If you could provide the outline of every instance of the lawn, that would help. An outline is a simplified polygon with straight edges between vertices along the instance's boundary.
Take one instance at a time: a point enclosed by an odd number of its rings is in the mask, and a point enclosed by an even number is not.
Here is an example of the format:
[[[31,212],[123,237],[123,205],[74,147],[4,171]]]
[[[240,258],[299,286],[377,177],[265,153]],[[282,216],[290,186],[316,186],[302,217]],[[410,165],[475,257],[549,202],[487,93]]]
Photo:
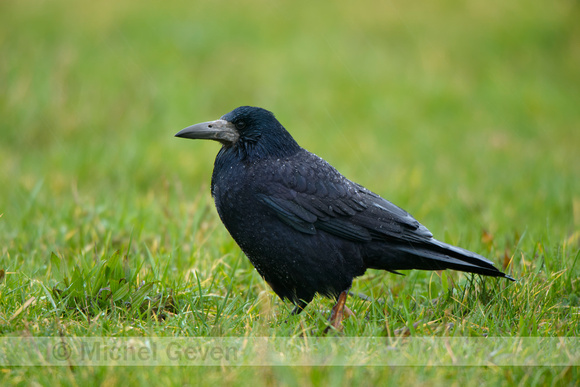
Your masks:
[[[191,124],[216,119],[241,104],[271,109],[302,146],[324,158],[347,176],[409,211],[440,239],[486,256],[519,281],[514,283],[449,271],[441,273],[410,271],[403,276],[371,270],[356,280],[347,304],[355,312],[335,338],[473,338],[564,338],[578,341],[580,330],[580,28],[580,8],[577,2],[506,1],[285,2],[247,1],[101,2],[10,0],[0,2],[0,340],[15,337],[260,338],[321,338],[332,303],[319,297],[298,317],[288,316],[292,306],[277,299],[221,225],[208,190],[217,144],[173,138],[174,133]],[[119,384],[344,385],[409,384],[480,385],[483,381],[499,385],[568,385],[580,379],[579,357],[571,364],[530,363],[526,366],[485,363],[468,367],[439,367],[412,361],[421,354],[409,352],[410,366],[358,367],[356,359],[339,366],[285,364],[256,367],[117,367],[104,365],[71,367],[23,367],[0,364],[1,384]],[[356,347],[361,360],[371,355]]]

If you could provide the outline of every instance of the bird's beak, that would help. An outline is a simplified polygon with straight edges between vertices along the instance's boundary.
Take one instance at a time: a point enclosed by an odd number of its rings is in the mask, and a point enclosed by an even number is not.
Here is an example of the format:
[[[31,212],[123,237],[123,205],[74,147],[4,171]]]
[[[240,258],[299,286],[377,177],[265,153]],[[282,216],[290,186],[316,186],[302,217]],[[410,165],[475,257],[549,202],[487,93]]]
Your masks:
[[[226,145],[230,145],[236,142],[239,138],[239,134],[234,124],[225,120],[219,119],[218,120],[196,124],[188,127],[178,132],[175,136],[178,137],[194,139],[209,139],[218,141]]]

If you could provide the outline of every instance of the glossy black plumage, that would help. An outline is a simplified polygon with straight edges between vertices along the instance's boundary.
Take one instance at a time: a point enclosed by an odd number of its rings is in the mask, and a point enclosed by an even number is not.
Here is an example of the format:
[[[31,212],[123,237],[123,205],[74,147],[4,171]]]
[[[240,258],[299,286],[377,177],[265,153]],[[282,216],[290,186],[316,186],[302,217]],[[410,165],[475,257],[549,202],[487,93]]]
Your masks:
[[[219,215],[225,226],[260,274],[281,298],[290,300],[302,309],[317,293],[336,298],[342,292],[350,288],[353,278],[362,275],[368,268],[392,271],[411,269],[433,270],[452,269],[498,277],[511,278],[495,268],[489,260],[475,253],[434,240],[430,232],[406,212],[378,195],[347,179],[323,159],[301,148],[269,111],[260,108],[244,106],[236,109],[215,121],[195,125],[178,132],[177,137],[211,139],[221,142],[222,146],[216,158],[212,178],[211,189]]]

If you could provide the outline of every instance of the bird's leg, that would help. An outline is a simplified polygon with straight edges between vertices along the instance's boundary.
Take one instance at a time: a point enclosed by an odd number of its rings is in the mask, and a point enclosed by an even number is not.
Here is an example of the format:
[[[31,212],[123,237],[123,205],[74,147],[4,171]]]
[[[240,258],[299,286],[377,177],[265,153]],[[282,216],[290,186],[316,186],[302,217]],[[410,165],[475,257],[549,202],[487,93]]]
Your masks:
[[[325,329],[324,333],[328,332],[331,326],[338,331],[342,330],[342,321],[344,317],[345,305],[348,293],[348,289],[342,292],[341,292],[338,298],[337,302],[332,309],[330,319],[329,317],[330,326],[328,327]]]
[[[344,309],[344,318],[349,318],[347,317],[355,316],[354,312],[349,308],[345,304]]]
[[[291,313],[291,315],[296,315],[300,314],[303,310],[308,304],[308,303],[302,300],[299,300],[293,309]]]

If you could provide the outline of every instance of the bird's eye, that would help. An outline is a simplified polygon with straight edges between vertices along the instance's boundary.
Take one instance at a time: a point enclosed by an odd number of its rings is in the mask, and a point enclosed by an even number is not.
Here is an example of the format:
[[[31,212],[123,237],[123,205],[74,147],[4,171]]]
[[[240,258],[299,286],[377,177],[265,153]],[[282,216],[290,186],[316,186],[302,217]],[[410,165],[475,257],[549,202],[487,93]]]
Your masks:
[[[237,121],[235,125],[237,129],[241,129],[245,128],[246,124],[245,121]]]

